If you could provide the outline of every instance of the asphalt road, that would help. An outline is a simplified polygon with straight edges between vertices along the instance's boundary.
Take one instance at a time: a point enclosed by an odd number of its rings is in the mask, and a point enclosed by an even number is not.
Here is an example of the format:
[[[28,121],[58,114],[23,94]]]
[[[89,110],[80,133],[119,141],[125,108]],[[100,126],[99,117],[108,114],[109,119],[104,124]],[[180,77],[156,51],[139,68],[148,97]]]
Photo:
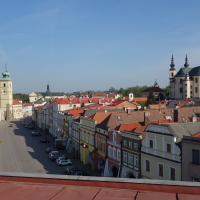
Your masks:
[[[32,130],[29,130],[22,125],[20,121],[12,121],[13,127],[9,127],[10,122],[1,121],[0,124],[0,142],[2,139],[2,144],[0,144],[0,171],[9,172],[20,172],[31,173],[54,174],[64,174],[64,166],[57,166],[55,162],[51,161],[48,157],[48,155],[45,151],[46,147],[53,146],[54,142],[53,138],[49,135],[47,136],[51,143],[39,143],[39,140],[46,137],[44,133],[41,131],[42,136],[38,136],[34,137],[31,134]],[[28,121],[28,119],[25,120]]]

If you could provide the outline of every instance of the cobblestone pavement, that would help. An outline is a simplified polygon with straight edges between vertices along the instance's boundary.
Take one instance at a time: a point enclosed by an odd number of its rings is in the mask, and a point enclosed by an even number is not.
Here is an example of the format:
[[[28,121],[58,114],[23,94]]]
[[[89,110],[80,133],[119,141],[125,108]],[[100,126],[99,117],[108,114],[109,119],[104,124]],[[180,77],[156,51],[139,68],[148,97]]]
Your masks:
[[[48,157],[48,154],[44,151],[48,147],[54,147],[54,138],[50,135],[46,135],[43,131],[38,129],[42,136],[40,137],[33,137],[31,134],[32,130],[27,130],[21,123],[20,121],[14,121],[10,122],[2,121],[0,123],[0,140],[2,140],[2,144],[0,144],[0,171],[11,172],[22,172],[31,173],[54,174],[65,174],[64,166],[57,166],[55,162],[51,161]],[[93,172],[90,165],[83,165],[81,161],[77,158],[73,158],[73,154],[67,154],[67,150],[63,150],[63,152],[66,156],[70,158],[73,164],[78,167],[92,176],[100,176],[101,171]],[[46,143],[40,144],[39,141],[42,138],[47,138],[51,143]],[[26,118],[25,121],[29,122],[32,118]],[[13,123],[13,127],[9,127],[9,123]]]

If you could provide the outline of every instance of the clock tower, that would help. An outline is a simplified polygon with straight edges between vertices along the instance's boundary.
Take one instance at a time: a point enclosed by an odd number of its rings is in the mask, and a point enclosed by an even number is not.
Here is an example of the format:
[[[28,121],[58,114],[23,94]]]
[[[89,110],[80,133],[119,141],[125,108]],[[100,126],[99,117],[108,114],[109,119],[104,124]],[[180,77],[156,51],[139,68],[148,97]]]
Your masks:
[[[12,115],[13,97],[12,84],[12,80],[10,78],[10,74],[7,70],[7,66],[5,66],[5,70],[2,74],[3,78],[1,79],[0,80],[0,104],[1,114],[1,118],[0,120],[6,120],[8,121],[12,119]]]

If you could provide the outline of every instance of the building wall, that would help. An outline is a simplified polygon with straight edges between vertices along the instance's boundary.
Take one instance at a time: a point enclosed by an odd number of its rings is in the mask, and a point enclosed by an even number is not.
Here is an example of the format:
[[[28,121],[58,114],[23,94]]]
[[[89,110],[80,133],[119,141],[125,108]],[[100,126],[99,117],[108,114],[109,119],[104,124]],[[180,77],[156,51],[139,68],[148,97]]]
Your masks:
[[[181,163],[177,163],[172,161],[167,160],[163,158],[158,158],[152,155],[148,155],[141,152],[141,166],[142,178],[146,179],[153,179],[166,180],[170,180],[170,167],[176,168],[175,169],[175,180],[177,181],[181,181]],[[159,164],[163,164],[163,177],[159,176]],[[146,160],[149,160],[150,162],[150,172],[146,171],[145,166],[146,168]]]
[[[13,112],[12,110],[13,114],[13,119],[18,119],[23,118],[22,108],[22,104],[17,104],[13,105]]]
[[[200,179],[200,165],[198,164],[193,164],[192,161],[192,149],[200,151],[200,140],[196,141],[186,140],[182,140],[182,181],[192,181],[193,177]]]

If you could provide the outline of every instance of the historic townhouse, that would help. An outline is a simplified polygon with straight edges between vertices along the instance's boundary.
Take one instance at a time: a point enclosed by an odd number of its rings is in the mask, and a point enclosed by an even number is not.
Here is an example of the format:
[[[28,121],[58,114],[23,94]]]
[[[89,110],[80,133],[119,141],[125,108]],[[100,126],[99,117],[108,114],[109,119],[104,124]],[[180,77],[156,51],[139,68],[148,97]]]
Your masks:
[[[65,120],[64,113],[61,111],[60,110],[57,114],[58,118],[57,122],[58,120],[58,133],[57,131],[58,135],[57,133],[57,138],[60,139],[63,137],[64,131],[64,118]]]
[[[179,147],[178,147],[176,143],[181,136],[181,132],[179,136],[172,130],[171,126],[177,124],[157,124],[153,123],[149,124],[145,130],[146,136],[142,141],[141,156],[141,174],[142,178],[154,179],[167,180],[176,180],[181,181],[181,156],[180,158],[181,151]]]
[[[111,130],[108,131],[107,146],[107,157],[104,170],[104,177],[119,177],[120,168],[121,164],[121,148],[122,136],[120,131],[116,130],[109,129]]]
[[[137,133],[132,133],[127,131],[123,131],[121,132],[122,136],[122,157],[121,176],[123,178],[140,178],[140,142],[141,144],[140,140],[142,139],[142,135]]]
[[[80,156],[80,129],[79,124],[80,126],[80,120],[78,121],[73,121],[71,122],[72,132],[71,139],[72,137],[72,144],[73,152],[76,158],[79,158]]]
[[[91,164],[92,160],[92,153],[95,147],[95,127],[97,123],[96,121],[87,117],[81,117],[80,120],[80,159],[83,163],[84,165],[89,164]]]

